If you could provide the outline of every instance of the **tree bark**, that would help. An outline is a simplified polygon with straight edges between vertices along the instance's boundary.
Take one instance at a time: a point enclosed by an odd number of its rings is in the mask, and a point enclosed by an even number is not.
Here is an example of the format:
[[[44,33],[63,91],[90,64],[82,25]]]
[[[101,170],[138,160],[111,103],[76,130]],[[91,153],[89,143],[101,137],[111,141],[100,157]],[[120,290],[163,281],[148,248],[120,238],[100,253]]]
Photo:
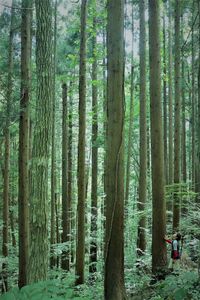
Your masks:
[[[18,285],[20,289],[27,284],[27,269],[29,253],[29,150],[29,114],[30,90],[31,46],[31,32],[32,10],[32,0],[22,0],[22,11],[21,34],[21,90],[20,109],[19,132],[19,193],[18,197],[19,213],[19,272]]]
[[[138,254],[144,254],[146,247],[146,239],[145,235],[146,223],[145,208],[146,198],[147,182],[146,178],[147,168],[147,133],[146,110],[146,40],[145,17],[145,1],[141,0],[139,5],[140,5],[139,9],[140,13],[140,42],[139,46],[140,52],[140,164],[139,187],[139,201],[138,208],[141,215],[138,226],[138,239],[137,248],[139,249]]]
[[[149,45],[150,67],[150,102],[151,124],[151,150],[152,172],[152,189],[153,213],[152,220],[153,218],[152,231],[152,270],[154,274],[158,275],[164,271],[167,262],[166,247],[163,237],[164,237],[166,228],[166,212],[164,186],[164,160],[163,137],[162,112],[161,99],[161,72],[160,41],[160,11],[159,0],[149,0]]]
[[[6,119],[4,131],[4,138],[5,142],[4,153],[4,162],[3,193],[3,233],[2,250],[2,254],[4,258],[8,258],[8,252],[9,234],[8,230],[9,222],[9,193],[10,171],[10,120],[12,95],[13,83],[13,78],[12,80],[13,72],[13,41],[14,33],[13,29],[14,25],[14,14],[13,3],[12,1],[11,18],[10,25],[8,53],[7,85],[6,96]],[[8,265],[5,261],[2,265],[2,292],[6,292],[8,289]]]
[[[69,240],[69,222],[68,217],[69,219],[68,212],[68,180],[67,176],[68,170],[68,128],[67,124],[68,124],[67,116],[68,114],[67,109],[68,111],[67,104],[67,85],[64,83],[62,86],[62,99],[63,103],[62,128],[62,243],[65,243],[64,248],[62,252],[62,261],[61,265],[63,269],[69,271],[70,265],[69,250],[69,246],[68,242]]]
[[[168,40],[168,75],[169,79],[168,84],[168,104],[169,110],[168,114],[169,114],[168,132],[169,148],[168,146],[169,156],[169,184],[173,184],[174,180],[173,167],[173,96],[172,77],[172,33],[171,14],[171,0],[168,0],[169,6],[168,5],[169,13],[169,21]]]
[[[124,135],[123,137],[124,112],[124,34],[123,30],[124,26],[124,0],[108,0],[107,33],[108,65],[107,90],[107,119],[108,125],[107,129],[106,168],[106,228],[105,251],[105,266],[104,291],[105,299],[114,300],[120,300],[125,299],[124,272],[124,239],[123,235],[124,227],[124,188],[123,183],[124,179]]]
[[[131,155],[132,137],[133,133],[133,129],[134,109],[134,94],[133,96],[134,90],[134,75],[133,56],[133,52],[134,42],[133,44],[134,36],[134,27],[133,10],[133,6],[132,9],[132,40],[131,59],[131,73],[130,99],[129,119],[129,124],[128,139],[127,154],[126,173],[126,179],[125,202],[125,207],[126,217],[127,215],[128,209],[130,182],[130,169]]]
[[[168,176],[169,172],[168,171],[168,146],[167,127],[167,113],[168,115],[167,106],[167,81],[166,54],[166,28],[165,13],[163,16],[163,119],[164,119],[163,123],[164,141],[164,168],[165,180],[165,184],[168,184],[169,181]],[[164,12],[166,8],[165,3],[164,2]]]
[[[97,63],[96,50],[97,52],[96,45],[97,41],[96,32],[96,15],[95,17],[96,9],[96,2],[94,2],[93,21],[93,27],[92,50],[93,54],[92,75],[92,175],[91,198],[91,233],[90,256],[90,261],[89,272],[92,273],[96,272],[97,268],[96,266],[97,260],[97,213],[98,209],[97,204],[97,190],[98,168],[98,147],[97,143],[98,133],[98,112],[97,107],[98,109],[97,96],[98,91],[97,88]]]
[[[36,10],[36,21],[37,25],[36,36],[36,63],[37,81],[36,104],[36,117],[35,115],[36,124],[34,131],[32,156],[31,167],[30,202],[30,257],[28,265],[28,283],[39,282],[37,281],[46,280],[49,261],[49,250],[48,227],[49,223],[48,214],[49,210],[48,203],[48,163],[50,152],[50,146],[52,130],[52,87],[53,83],[52,76],[52,11],[51,0],[35,0]]]
[[[79,78],[79,126],[78,149],[78,172],[77,176],[78,184],[78,207],[77,211],[78,215],[78,226],[77,237],[76,256],[76,260],[75,273],[77,277],[76,284],[82,284],[84,281],[84,269],[85,247],[85,136],[86,126],[85,122],[86,118],[86,26],[87,4],[87,0],[82,0],[81,7],[81,32],[80,39],[81,37],[80,46],[80,55]]]
[[[174,231],[178,230],[180,221],[180,200],[178,195],[180,179],[180,132],[181,134],[180,127],[180,111],[181,107],[180,90],[180,0],[176,0],[175,3],[175,110],[174,114],[175,118],[174,125],[174,179],[175,189],[174,193],[173,214],[173,231]]]
[[[53,268],[56,264],[56,257],[54,253],[54,249],[53,246],[56,242],[56,231],[55,206],[56,180],[56,145],[55,134],[56,112],[56,67],[57,45],[57,0],[55,1],[54,12],[54,38],[53,53],[54,51],[53,60],[53,102],[52,123],[52,137],[51,158],[51,234],[50,238],[51,246],[50,267]]]

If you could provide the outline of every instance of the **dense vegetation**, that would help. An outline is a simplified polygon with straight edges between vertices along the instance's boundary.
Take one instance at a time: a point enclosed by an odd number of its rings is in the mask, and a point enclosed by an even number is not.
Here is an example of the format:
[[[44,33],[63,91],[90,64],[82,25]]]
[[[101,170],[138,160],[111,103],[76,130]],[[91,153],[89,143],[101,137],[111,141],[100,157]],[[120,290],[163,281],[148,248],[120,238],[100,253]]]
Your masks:
[[[60,0],[13,0],[0,2],[0,205],[1,212],[0,221],[1,240],[0,264],[2,300],[17,299],[104,299],[108,300],[143,299],[159,300],[164,299],[200,299],[200,87],[200,4],[198,0],[101,0],[64,1]],[[171,249],[166,243],[164,238],[178,232],[183,236],[180,244],[181,258],[177,268],[169,268]]]

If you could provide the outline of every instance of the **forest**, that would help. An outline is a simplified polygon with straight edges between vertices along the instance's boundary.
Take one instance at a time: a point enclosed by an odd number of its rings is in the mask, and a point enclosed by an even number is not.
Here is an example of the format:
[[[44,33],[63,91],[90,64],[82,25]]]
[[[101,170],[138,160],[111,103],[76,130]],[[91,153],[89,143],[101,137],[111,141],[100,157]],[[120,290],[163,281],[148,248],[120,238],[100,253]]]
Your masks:
[[[0,300],[66,300],[71,299],[84,300],[183,300],[200,300],[200,0],[0,0],[0,253]]]

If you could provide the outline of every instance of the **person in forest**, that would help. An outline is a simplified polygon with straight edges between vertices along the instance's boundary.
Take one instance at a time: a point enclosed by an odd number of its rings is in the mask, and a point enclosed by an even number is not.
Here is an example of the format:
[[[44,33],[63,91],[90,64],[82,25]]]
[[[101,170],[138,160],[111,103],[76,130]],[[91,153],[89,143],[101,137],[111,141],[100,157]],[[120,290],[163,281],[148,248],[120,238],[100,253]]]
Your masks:
[[[164,240],[168,243],[170,243],[172,247],[171,248],[171,258],[169,266],[169,268],[173,270],[176,265],[177,268],[178,264],[178,260],[181,258],[182,244],[180,243],[181,239],[181,234],[179,233],[177,233],[172,236],[172,239],[170,239],[167,237],[164,238]]]

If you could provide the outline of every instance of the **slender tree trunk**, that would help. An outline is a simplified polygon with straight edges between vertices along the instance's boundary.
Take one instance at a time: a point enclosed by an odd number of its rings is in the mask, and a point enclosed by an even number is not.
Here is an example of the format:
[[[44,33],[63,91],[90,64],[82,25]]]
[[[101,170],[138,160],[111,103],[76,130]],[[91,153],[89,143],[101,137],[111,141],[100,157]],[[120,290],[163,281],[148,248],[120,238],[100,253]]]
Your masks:
[[[181,92],[182,100],[182,137],[181,141],[182,157],[181,156],[182,162],[182,169],[181,167],[182,173],[182,179],[185,184],[187,181],[187,172],[186,153],[186,119],[185,115],[186,113],[185,94],[185,67],[184,56],[182,52],[182,58],[181,71],[182,75],[181,73],[182,82],[181,80],[182,88],[182,94]],[[183,25],[184,27],[183,17],[182,19],[182,42],[183,40]]]
[[[130,96],[130,102],[129,121],[129,126],[128,139],[127,154],[126,173],[126,181],[125,200],[125,212],[128,212],[128,201],[129,197],[130,177],[130,172],[131,154],[132,138],[133,132],[133,128],[134,108],[134,94],[133,96],[134,90],[134,75],[133,56],[133,49],[134,45],[133,41],[134,37],[134,28],[133,9],[133,5],[132,7],[132,42],[131,61],[131,77]]]
[[[124,172],[124,138],[123,134],[124,114],[124,35],[123,31],[124,25],[124,0],[108,0],[107,35],[108,63],[107,94],[107,109],[108,131],[107,135],[106,182],[106,222],[105,257],[105,266],[104,291],[105,299],[114,300],[120,300],[125,299],[124,272],[124,240],[123,236],[124,226],[124,188],[123,184]]]
[[[96,1],[94,5],[93,30],[94,33],[92,41],[93,60],[92,69],[92,83],[93,81],[92,88],[92,129],[92,176],[91,199],[91,233],[90,256],[90,263],[89,272],[96,272],[97,268],[96,266],[97,260],[97,209],[98,211],[97,202],[97,190],[98,168],[98,147],[97,143],[98,131],[98,125],[97,96],[97,92],[98,92],[96,83],[97,79],[97,69],[96,46],[96,17],[95,15],[96,11]]]
[[[19,132],[19,193],[18,198],[19,204],[19,276],[18,283],[20,289],[27,284],[27,269],[29,253],[29,113],[30,91],[30,79],[31,45],[31,31],[32,9],[32,0],[22,0],[22,12],[21,35],[21,90],[20,109]]]
[[[168,40],[168,79],[169,77],[168,84],[168,95],[169,119],[168,128],[169,152],[169,184],[171,184],[174,182],[173,167],[173,109],[172,82],[172,35],[171,16],[171,0],[168,0],[169,6],[169,21]]]
[[[86,126],[85,122],[86,116],[86,26],[87,4],[87,0],[82,0],[81,7],[81,29],[80,54],[80,58],[79,81],[79,127],[78,150],[78,204],[78,224],[77,239],[76,256],[76,260],[75,273],[77,277],[76,284],[82,284],[84,281],[84,269],[85,247],[85,136]]]
[[[9,179],[10,173],[10,119],[12,95],[13,83],[12,75],[13,73],[13,40],[14,34],[13,30],[14,24],[14,14],[13,3],[12,1],[11,18],[9,38],[8,59],[7,80],[6,103],[6,121],[4,131],[5,146],[4,159],[4,176],[3,181],[4,179],[3,186],[3,233],[2,250],[2,254],[4,258],[8,257],[8,251],[9,235],[8,231],[9,221],[9,185],[10,177]],[[7,275],[8,269],[8,265],[5,261],[2,265],[2,292],[6,292],[8,289],[8,273]]]
[[[199,20],[199,38],[198,43],[199,51],[198,55],[199,55],[198,75],[198,106],[197,111],[198,109],[197,127],[197,164],[197,173],[198,175],[196,181],[196,191],[198,194],[198,203],[200,203],[200,2],[198,2]],[[200,255],[199,257],[199,276],[200,274]]]
[[[53,68],[53,102],[52,123],[52,133],[51,164],[51,237],[50,235],[51,248],[50,267],[53,268],[56,264],[56,258],[54,252],[53,246],[56,242],[56,228],[55,223],[56,225],[55,214],[55,202],[56,180],[56,147],[55,134],[56,112],[55,107],[56,109],[56,58],[57,50],[56,52],[57,44],[57,0],[55,1],[54,12],[54,47]]]
[[[30,201],[30,257],[28,265],[28,283],[39,282],[37,281],[46,280],[49,261],[49,249],[48,228],[49,222],[48,214],[49,210],[48,203],[48,163],[50,152],[50,147],[52,127],[52,84],[53,86],[52,76],[52,9],[50,0],[35,0],[36,10],[36,21],[37,25],[36,38],[36,60],[37,82],[36,105],[36,113],[35,117],[36,121],[34,131],[33,146],[31,168]]]
[[[163,16],[163,115],[164,123],[163,121],[164,139],[164,168],[165,180],[165,184],[168,184],[169,181],[168,176],[169,172],[168,171],[168,147],[167,128],[167,113],[168,115],[167,106],[167,73],[166,54],[166,27],[165,22],[166,24],[165,17],[165,13]],[[164,12],[166,8],[164,2]]]
[[[71,246],[71,262],[73,262],[74,253],[73,244],[75,240],[74,236],[75,230],[75,226],[73,226],[74,222],[73,219],[75,219],[75,210],[73,209],[72,202],[72,197],[73,179],[73,175],[72,177],[73,171],[73,158],[72,154],[73,138],[73,118],[72,109],[73,111],[72,102],[72,82],[70,82],[69,93],[69,108],[68,127],[68,204],[69,202],[68,211],[69,211],[68,215],[70,224],[69,223],[69,227]]]
[[[174,179],[175,189],[174,193],[173,214],[173,229],[174,231],[178,230],[180,221],[180,201],[178,193],[179,190],[180,176],[180,132],[181,134],[180,127],[180,111],[181,107],[180,90],[180,0],[176,0],[175,3],[175,110],[174,114],[175,118],[174,127]]]
[[[152,230],[152,269],[153,273],[158,275],[164,271],[167,262],[166,247],[163,237],[164,237],[166,230],[166,219],[165,212],[166,214],[164,187],[164,160],[163,137],[162,117],[161,94],[161,68],[160,64],[161,60],[160,53],[160,11],[159,0],[149,0],[149,45],[150,67],[150,99],[151,111],[150,109],[151,117],[151,150],[152,172],[153,219]]]
[[[68,193],[68,180],[67,176],[68,170],[68,144],[67,146],[68,138],[68,129],[67,125],[68,123],[67,116],[68,114],[67,109],[68,111],[67,104],[67,85],[64,83],[62,86],[62,92],[63,108],[62,123],[63,121],[62,130],[62,231],[63,229],[62,236],[62,243],[65,243],[64,248],[62,252],[62,262],[61,264],[63,269],[69,271],[70,264],[69,251],[69,246],[68,242],[69,238],[68,219],[68,197],[67,199]]]
[[[147,133],[146,110],[146,40],[145,17],[145,1],[141,0],[140,3],[140,49],[140,107],[140,165],[139,188],[139,203],[138,205],[139,211],[142,215],[140,218],[138,228],[138,239],[137,248],[141,250],[139,250],[138,254],[144,254],[146,247],[146,239],[145,234],[146,224],[145,207],[146,199],[147,181],[146,177],[147,169]]]
[[[192,26],[192,47],[191,51],[192,57],[192,92],[192,100],[191,104],[192,108],[191,122],[192,132],[192,171],[192,183],[193,191],[195,188],[195,159],[196,151],[195,147],[196,147],[195,143],[195,139],[196,123],[195,125],[196,117],[195,113],[196,111],[196,104],[195,85],[195,53],[194,30],[194,26]],[[194,20],[195,0],[193,0],[193,4],[192,9],[193,7],[192,19],[194,23]]]

